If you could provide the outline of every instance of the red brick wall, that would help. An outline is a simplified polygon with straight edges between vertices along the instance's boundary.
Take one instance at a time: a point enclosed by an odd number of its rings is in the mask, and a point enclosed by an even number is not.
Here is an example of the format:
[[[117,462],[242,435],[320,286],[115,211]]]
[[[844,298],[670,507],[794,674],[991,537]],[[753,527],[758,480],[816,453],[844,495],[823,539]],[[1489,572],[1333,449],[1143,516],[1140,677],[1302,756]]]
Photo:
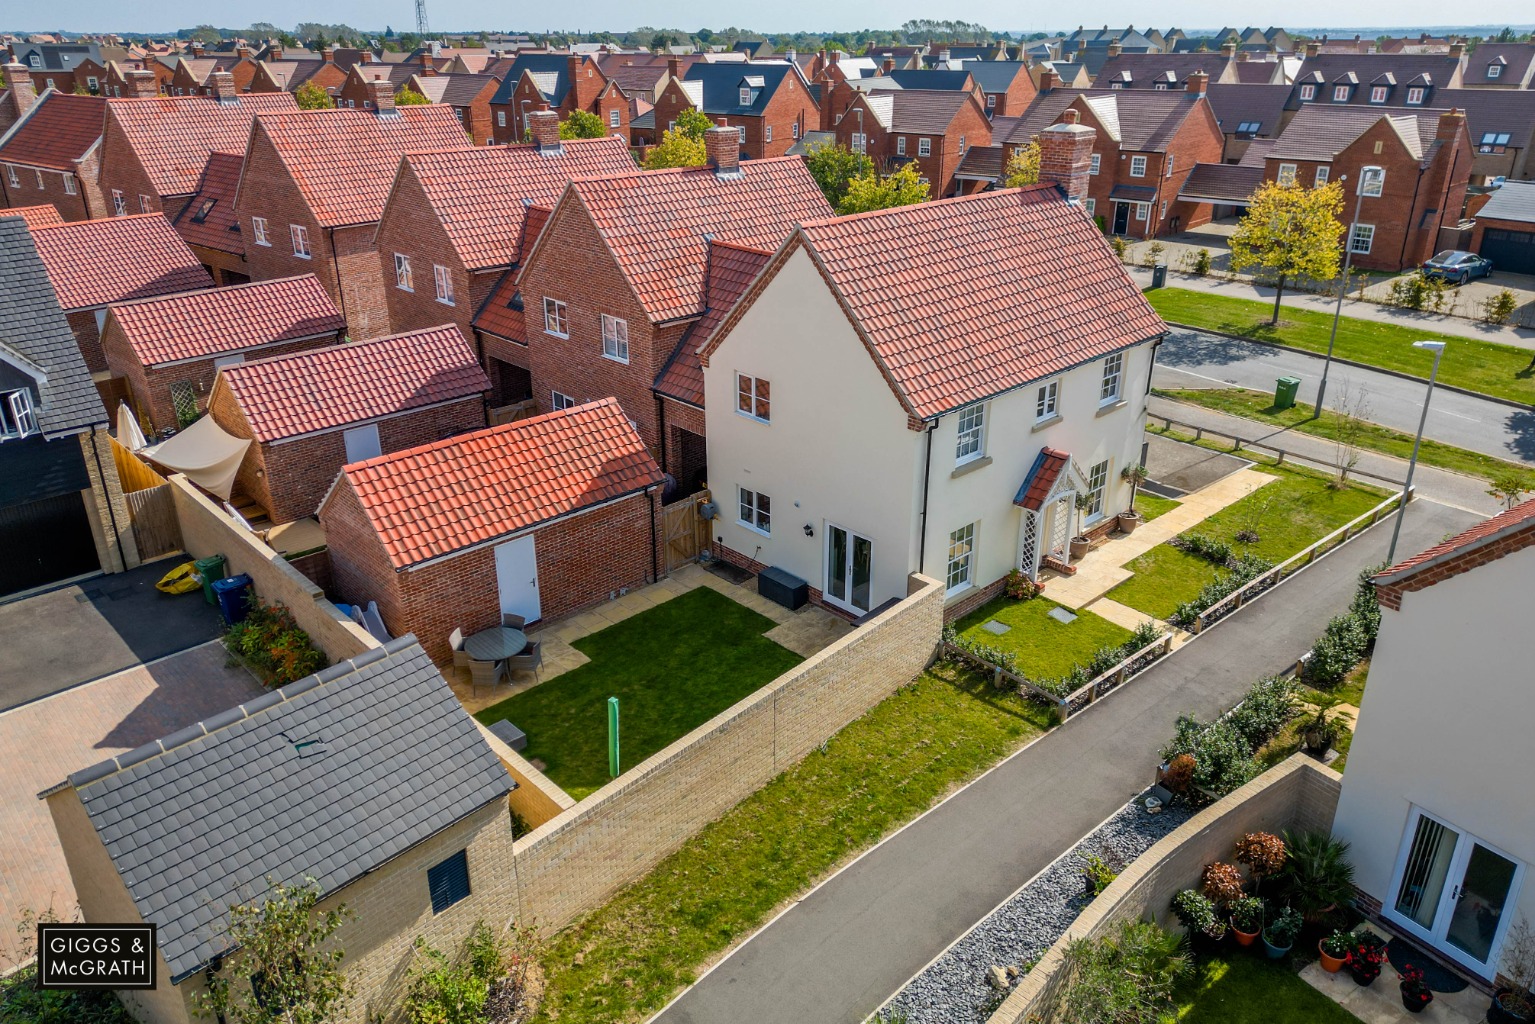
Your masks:
[[[1164,172],[1157,208],[1154,212],[1156,234],[1173,234],[1171,218],[1178,218],[1178,232],[1208,223],[1213,217],[1213,205],[1206,203],[1190,203],[1178,201],[1177,196],[1196,163],[1221,163],[1225,139],[1207,102],[1188,116],[1168,144],[1167,151],[1173,158],[1173,174],[1169,177]],[[1169,203],[1167,218],[1162,218],[1160,202],[1165,199]]]
[[[1006,91],[998,94],[995,106],[989,111],[992,116],[1021,116],[1027,109],[1037,94],[1037,90],[1029,73],[1025,70],[1016,76],[1014,80]]]
[[[1524,549],[1535,545],[1535,528],[1526,528],[1508,534],[1491,543],[1470,551],[1456,555],[1426,569],[1421,570],[1395,584],[1376,584],[1377,600],[1385,609],[1400,610],[1403,594],[1421,590]]]
[[[954,176],[963,158],[960,148],[960,137],[964,136],[965,148],[991,145],[991,124],[977,100],[963,106],[952,121],[945,135],[926,135],[895,131],[886,132],[871,112],[859,104],[847,112],[835,128],[838,144],[851,146],[852,136],[861,126],[868,137],[867,153],[882,170],[888,170],[903,156],[914,160],[923,176],[930,182],[931,198],[941,198],[954,194]],[[920,157],[920,139],[931,140],[931,151],[928,157]],[[905,154],[898,154],[897,138],[905,137]],[[863,113],[861,122],[857,112],[861,109]]]
[[[340,274],[341,299],[340,306],[347,318],[349,337],[354,340],[362,340],[391,334],[391,326],[375,240],[377,224],[368,224],[328,230],[327,234]]]
[[[66,192],[64,172],[15,166],[18,184],[11,186],[9,170],[0,170],[0,193],[7,208],[52,204],[65,221],[89,220],[93,216],[89,206],[89,193],[96,188],[94,181],[88,184],[75,174],[75,195]],[[104,215],[105,209],[98,207],[99,213]]]
[[[686,431],[701,438],[706,437],[704,410],[669,399],[662,399],[664,406],[665,434],[663,441],[665,448],[660,460],[664,470],[677,481],[684,495],[693,492],[693,479],[697,471],[707,472],[706,458],[703,465],[695,465],[698,461],[696,454],[685,450],[678,431]]]
[[[66,317],[88,369],[94,374],[108,369],[108,364],[103,350],[94,310],[79,310],[67,313]]]
[[[414,173],[407,168],[400,175],[377,231],[375,246],[381,292],[393,334],[451,323],[456,324],[468,339],[473,337],[472,318],[495,283],[498,271],[471,276],[463,267],[437,215],[430,206]],[[433,265],[447,267],[452,281],[454,305],[450,306],[436,300]],[[410,258],[413,290],[406,291],[397,286],[394,257],[397,252]]]
[[[630,135],[630,103],[621,91],[614,86],[605,89],[595,104],[593,111],[601,118],[606,134],[618,136],[627,140]],[[618,126],[614,127],[611,122],[611,114],[616,111],[619,116]]]
[[[189,243],[189,247],[209,272],[218,287],[248,282],[251,278],[250,268],[244,257],[234,254]]]
[[[151,212],[164,212],[173,219],[188,197],[180,197],[180,202],[166,203],[169,198],[159,196],[132,147],[116,121],[109,103],[100,150],[101,154],[99,178],[104,215],[113,215],[112,190],[119,190],[123,193],[127,214],[140,213],[140,196],[149,196]]]

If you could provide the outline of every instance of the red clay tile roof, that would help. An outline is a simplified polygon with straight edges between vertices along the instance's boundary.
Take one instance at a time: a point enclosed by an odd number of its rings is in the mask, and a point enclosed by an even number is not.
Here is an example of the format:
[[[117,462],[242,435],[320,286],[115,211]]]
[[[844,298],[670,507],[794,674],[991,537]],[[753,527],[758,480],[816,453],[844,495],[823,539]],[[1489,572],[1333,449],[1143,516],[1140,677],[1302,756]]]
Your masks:
[[[1046,447],[1041,450],[1014,500],[1015,504],[1034,512],[1042,511],[1045,502],[1070,459],[1069,453]]]
[[[407,152],[470,147],[470,143],[455,111],[443,105],[401,107],[393,117],[362,109],[311,110],[261,115],[256,126],[272,143],[319,223],[324,226],[374,223],[380,219],[401,157]]]
[[[465,267],[472,270],[513,264],[519,257],[527,202],[550,208],[572,178],[633,172],[634,162],[623,139],[611,136],[598,139],[566,141],[561,156],[545,155],[532,145],[480,147],[428,153],[414,153],[406,158],[400,174],[414,174]]]
[[[244,158],[243,152],[231,153],[215,152],[210,155],[196,194],[175,221],[175,229],[187,243],[238,255],[244,255],[245,247],[235,211],[235,198]]]
[[[799,157],[742,161],[740,178],[722,179],[710,168],[681,168],[573,181],[562,203],[575,200],[584,206],[653,322],[700,314],[708,253],[705,235],[754,247],[776,249],[800,222],[825,217],[829,212],[827,201]],[[538,245],[561,244],[546,233]]]
[[[326,291],[313,275],[238,285],[113,305],[110,314],[118,323],[140,363],[146,366],[234,353],[273,343],[339,332],[345,329],[345,320],[332,303]]]
[[[244,413],[256,441],[273,441],[401,413],[413,409],[482,394],[491,387],[473,349],[456,326],[446,325],[407,333],[253,361],[221,369],[222,378]]]
[[[772,256],[771,251],[715,241],[710,244],[704,315],[687,330],[659,375],[655,387],[659,393],[702,408],[704,404],[704,374],[698,351],[709,339]]]
[[[42,96],[22,123],[14,128],[0,151],[0,162],[74,172],[76,163],[99,143],[102,135],[106,100],[100,97],[66,94],[50,91]]]
[[[1050,185],[1039,185],[807,223],[801,233],[812,254],[869,341],[892,384],[914,415],[926,420],[1159,335],[1167,329],[1113,255],[1094,223]]]
[[[237,104],[225,106],[212,97],[108,98],[107,116],[117,121],[145,169],[158,196],[182,195],[194,192],[210,153],[217,151],[244,151],[253,119],[257,114],[296,109],[293,96],[286,93],[241,93]]]
[[[1397,584],[1434,565],[1455,556],[1464,554],[1512,533],[1535,530],[1535,498],[1474,526],[1443,542],[1384,570],[1372,578],[1377,583]]]
[[[662,484],[664,476],[615,398],[604,399],[347,466],[342,470],[395,566],[402,568],[543,523],[575,511]]]
[[[58,225],[65,223],[55,206],[51,204],[16,207],[0,210],[0,217],[21,217],[27,224],[29,228],[34,228]]]
[[[518,290],[517,271],[515,266],[501,278],[476,315],[472,325],[476,328],[499,337],[526,344],[525,316]],[[552,212],[549,208],[535,205],[527,208],[517,249],[519,253],[527,252],[546,224]]]
[[[33,229],[33,238],[64,310],[93,308],[127,300],[212,287],[211,277],[163,215],[156,213],[84,221]]]

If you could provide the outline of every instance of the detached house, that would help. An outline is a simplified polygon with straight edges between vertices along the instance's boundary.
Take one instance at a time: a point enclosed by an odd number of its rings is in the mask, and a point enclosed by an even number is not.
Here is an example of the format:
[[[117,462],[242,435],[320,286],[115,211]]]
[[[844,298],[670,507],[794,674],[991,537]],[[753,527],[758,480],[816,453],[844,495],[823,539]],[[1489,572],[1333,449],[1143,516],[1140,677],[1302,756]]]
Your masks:
[[[835,128],[837,142],[855,152],[869,155],[880,170],[889,171],[915,161],[921,176],[929,182],[933,198],[953,195],[958,187],[955,176],[966,154],[973,148],[988,148],[992,142],[992,125],[980,100],[973,90],[894,89],[857,93]],[[938,74],[943,72],[908,72],[912,75]]]
[[[375,240],[378,225],[399,160],[406,152],[468,147],[470,143],[452,109],[434,105],[394,108],[394,95],[385,82],[374,82],[373,110],[312,110],[261,116],[252,126],[235,203],[253,281],[313,273],[345,316],[350,337],[367,338],[389,333],[390,327]]]
[[[1037,93],[1028,62],[1003,60],[972,60],[963,62],[963,67],[983,94],[983,104],[988,116],[1019,116],[1026,109]]]
[[[657,571],[654,527],[662,474],[616,401],[609,398],[346,466],[319,507],[337,590],[353,603],[375,600],[391,632],[415,631],[435,660],[449,659],[448,635],[455,627],[469,633],[500,623],[502,613],[516,613],[528,621],[553,620],[655,579]]]
[[[255,358],[337,344],[345,324],[313,275],[114,304],[109,307],[101,341],[112,376],[124,379],[134,411],[157,431],[187,426],[204,410],[218,369]]]
[[[712,529],[725,559],[754,570],[776,567],[808,583],[812,599],[857,617],[907,593],[908,574],[919,571],[946,582],[953,616],[995,595],[1009,570],[1067,569],[1069,536],[1105,531],[1130,499],[1121,469],[1139,462],[1154,346],[1166,330],[1083,211],[1051,183],[802,224],[775,253],[702,350],[710,485],[721,512]],[[1093,132],[1080,125],[1056,125],[1043,133],[1043,175],[1078,193],[1085,187]],[[1073,499],[1079,494],[1091,503],[1079,522]]]
[[[277,524],[315,514],[321,499],[344,465],[427,444],[485,426],[484,397],[489,384],[466,337],[449,324],[368,341],[307,350],[221,367],[208,400],[209,414],[229,436],[252,440],[236,477],[236,491],[258,503]]]
[[[424,96],[433,103],[447,105],[455,111],[465,132],[476,145],[490,145],[493,137],[490,101],[500,86],[500,80],[493,76],[462,74],[415,74],[407,83],[408,88]]]
[[[48,92],[33,102],[15,125],[0,134],[0,193],[7,208],[51,203],[65,220],[76,221],[109,215],[98,183],[101,137],[106,100],[96,97]]]
[[[629,101],[620,88],[606,77],[591,55],[554,53],[523,53],[518,55],[507,70],[490,104],[494,120],[492,132],[496,144],[523,142],[528,134],[527,115],[542,109],[554,110],[563,119],[577,109],[599,116],[609,133],[627,139],[629,135]]]
[[[683,110],[694,109],[706,114],[715,124],[736,129],[741,154],[749,159],[783,156],[806,132],[819,128],[820,117],[816,98],[796,65],[780,61],[757,63],[694,63],[682,72],[678,61],[656,98],[654,110],[654,137],[657,143]]]

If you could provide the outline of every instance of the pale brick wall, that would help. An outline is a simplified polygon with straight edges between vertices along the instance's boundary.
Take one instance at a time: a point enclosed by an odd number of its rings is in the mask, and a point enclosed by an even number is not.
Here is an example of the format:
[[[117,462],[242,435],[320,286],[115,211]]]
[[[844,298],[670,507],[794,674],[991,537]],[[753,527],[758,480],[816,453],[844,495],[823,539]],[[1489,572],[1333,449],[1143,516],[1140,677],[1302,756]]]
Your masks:
[[[118,476],[112,452],[110,435],[103,428],[94,428],[89,432],[78,436],[91,487],[83,494],[101,567],[107,573],[122,572],[141,563],[132,528],[131,516]]]

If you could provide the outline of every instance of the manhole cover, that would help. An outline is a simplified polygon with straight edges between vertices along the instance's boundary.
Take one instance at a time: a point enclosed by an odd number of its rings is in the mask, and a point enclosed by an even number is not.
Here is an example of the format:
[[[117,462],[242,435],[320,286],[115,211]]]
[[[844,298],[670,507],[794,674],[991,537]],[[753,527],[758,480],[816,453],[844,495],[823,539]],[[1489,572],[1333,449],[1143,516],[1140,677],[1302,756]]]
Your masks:
[[[996,620],[989,620],[983,624],[981,628],[995,635],[1001,635],[1010,631],[1010,626]]]
[[[80,592],[76,596],[77,603],[87,603],[102,598],[102,591],[94,589]]]
[[[1063,607],[1058,606],[1047,613],[1050,617],[1063,624],[1069,624],[1077,619],[1077,615]]]

